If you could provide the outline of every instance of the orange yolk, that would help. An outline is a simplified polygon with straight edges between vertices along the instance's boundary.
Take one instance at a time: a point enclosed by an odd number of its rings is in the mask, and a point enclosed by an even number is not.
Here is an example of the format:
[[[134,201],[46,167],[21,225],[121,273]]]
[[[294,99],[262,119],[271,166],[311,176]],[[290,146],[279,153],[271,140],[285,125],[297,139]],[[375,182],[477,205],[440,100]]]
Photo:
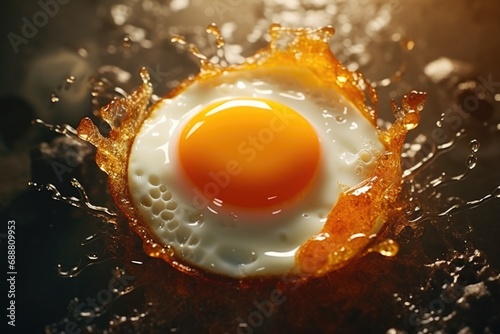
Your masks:
[[[179,159],[183,170],[193,184],[197,194],[202,194],[207,200],[215,203],[250,209],[266,208],[291,202],[295,203],[304,197],[318,169],[320,158],[319,140],[313,127],[303,116],[286,106],[270,100],[257,98],[239,98],[216,102],[201,111],[186,124],[181,135],[179,145]]]

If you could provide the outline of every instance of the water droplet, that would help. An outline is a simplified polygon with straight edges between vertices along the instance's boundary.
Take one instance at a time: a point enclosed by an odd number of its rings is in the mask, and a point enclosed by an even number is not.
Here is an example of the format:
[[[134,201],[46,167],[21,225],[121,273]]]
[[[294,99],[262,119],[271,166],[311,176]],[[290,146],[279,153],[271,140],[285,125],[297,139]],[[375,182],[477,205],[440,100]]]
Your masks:
[[[50,99],[52,103],[56,103],[60,101],[60,98],[54,93],[52,94]]]
[[[480,144],[478,140],[474,139],[472,140],[471,140],[469,145],[473,153],[474,151],[474,153],[478,152],[479,148],[480,148]]]
[[[471,155],[468,156],[466,160],[466,164],[467,168],[472,169],[476,166],[477,162],[477,158],[476,156],[471,154]]]

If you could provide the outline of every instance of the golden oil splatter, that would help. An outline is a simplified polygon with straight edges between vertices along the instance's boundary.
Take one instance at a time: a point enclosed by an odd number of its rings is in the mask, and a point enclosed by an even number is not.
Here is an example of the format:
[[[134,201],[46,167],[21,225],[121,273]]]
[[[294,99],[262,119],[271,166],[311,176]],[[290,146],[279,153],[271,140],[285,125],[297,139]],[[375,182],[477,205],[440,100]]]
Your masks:
[[[401,190],[402,173],[400,159],[401,150],[407,131],[417,126],[425,98],[425,93],[412,92],[403,98],[400,108],[393,102],[393,112],[397,118],[394,125],[386,131],[379,131],[379,136],[386,149],[376,160],[375,169],[365,181],[341,194],[321,232],[301,246],[296,257],[297,269],[302,275],[321,276],[344,265],[352,258],[363,253],[372,243],[372,238],[350,238],[354,233],[368,236],[379,233],[389,217],[397,212],[399,194]],[[257,68],[269,68],[281,66],[295,66],[309,69],[318,79],[325,88],[336,90],[348,98],[375,127],[377,119],[377,94],[359,72],[351,72],[333,55],[327,43],[336,30],[329,26],[316,29],[302,28],[288,28],[275,24],[270,27],[271,42],[239,65],[227,65],[223,52],[224,41],[218,28],[213,24],[208,26],[207,32],[215,36],[218,53],[217,61],[211,60],[199,51],[197,47],[179,36],[172,37],[172,41],[187,47],[190,53],[200,61],[200,74],[184,81],[164,98],[170,98],[180,94],[193,83],[215,77],[224,72],[246,71]],[[176,261],[174,252],[169,246],[156,243],[147,227],[142,224],[140,215],[132,204],[128,188],[127,165],[131,146],[140,127],[151,111],[149,104],[153,89],[147,72],[144,68],[141,72],[143,84],[129,96],[114,101],[100,110],[102,118],[112,127],[108,137],[103,136],[89,118],[83,119],[78,128],[78,136],[97,147],[96,161],[99,167],[108,174],[111,192],[116,203],[128,218],[130,224],[143,240],[144,249],[148,255],[162,258],[181,271],[194,272],[190,268]]]

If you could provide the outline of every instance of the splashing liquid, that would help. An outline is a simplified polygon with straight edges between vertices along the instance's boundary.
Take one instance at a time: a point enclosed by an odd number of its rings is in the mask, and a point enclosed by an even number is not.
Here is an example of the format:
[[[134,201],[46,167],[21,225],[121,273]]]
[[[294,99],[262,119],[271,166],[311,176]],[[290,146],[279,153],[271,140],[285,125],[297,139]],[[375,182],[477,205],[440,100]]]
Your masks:
[[[345,227],[354,224],[359,224],[358,233],[363,233],[367,235],[377,234],[388,219],[393,219],[395,214],[399,209],[396,204],[401,190],[401,167],[399,154],[407,131],[416,127],[419,120],[419,113],[423,108],[425,94],[413,92],[403,98],[402,108],[398,108],[393,102],[393,112],[396,116],[396,123],[387,131],[382,133],[381,136],[388,150],[378,157],[375,169],[368,179],[358,186],[340,195],[336,205],[330,214],[319,237],[309,241],[299,249],[298,258],[301,264],[307,264],[307,272],[311,272],[317,275],[333,270],[342,266],[355,254],[367,247],[368,238],[352,238],[345,234],[351,231]],[[396,254],[396,247],[393,251],[384,252],[384,254]],[[342,240],[349,239],[347,244]]]
[[[454,176],[441,175],[432,183],[426,182],[427,174],[439,156],[452,150],[465,134],[461,129],[449,142],[437,145],[433,142],[426,142],[423,138],[417,145],[422,147],[426,144],[431,145],[431,150],[425,150],[424,155],[414,154],[420,150],[411,148],[411,144],[404,144],[403,161],[403,191],[404,201],[408,200],[410,204],[402,215],[406,216],[409,224],[389,225],[396,227],[388,229],[400,239],[400,232],[407,226],[414,228],[423,226],[431,219],[447,219],[452,215],[463,211],[500,196],[500,187],[495,188],[491,193],[479,199],[458,204],[438,212],[430,206],[418,204],[426,202],[428,193],[439,198],[438,189],[449,186],[462,181],[470,175],[470,171],[475,168],[478,162],[475,154],[479,149],[478,141],[471,141],[471,154],[467,159],[464,173]],[[155,328],[177,330],[183,326],[175,321],[166,321],[162,319],[166,314],[171,319],[180,314],[178,308],[174,309],[167,305],[163,304],[163,300],[171,300],[173,305],[181,305],[186,300],[191,300],[193,309],[204,309],[205,302],[213,299],[213,295],[209,292],[212,283],[208,280],[201,284],[195,278],[173,272],[168,267],[159,263],[150,268],[141,266],[143,270],[150,273],[148,286],[161,286],[166,284],[162,276],[169,279],[168,285],[159,291],[154,289],[147,295],[152,302],[148,306],[149,311],[156,310],[156,314],[138,313],[132,316],[113,320],[109,323],[109,327],[120,328],[124,325],[145,321]],[[391,261],[382,262],[371,256],[372,266],[368,260],[363,262],[361,267],[349,266],[338,272],[330,274],[323,280],[314,280],[304,287],[300,302],[289,301],[298,314],[308,314],[309,303],[303,301],[325,303],[337,300],[344,301],[345,308],[349,310],[349,302],[359,289],[370,283],[357,281],[361,273],[370,273],[375,279],[372,283],[377,284],[380,271],[390,270],[396,271],[399,267],[391,267]],[[217,304],[221,315],[216,321],[230,325],[220,327],[216,324],[212,324],[211,330],[216,331],[222,329],[229,330],[241,325],[249,326],[245,319],[235,322],[236,316],[250,312],[243,305],[251,305],[256,299],[261,300],[269,298],[269,293],[266,287],[274,288],[288,281],[284,278],[278,282],[271,280],[267,282],[248,282],[255,287],[259,286],[263,293],[259,294],[245,292],[245,283],[229,283],[223,286],[227,296],[238,295],[237,311],[225,308],[223,304]],[[226,66],[222,51],[224,43],[217,42],[218,52],[215,58],[208,59],[195,47],[187,47],[194,55],[198,55],[203,70],[209,74],[213,71],[218,72],[217,62],[222,67]],[[382,255],[392,257],[398,252],[398,241],[377,238],[366,250],[367,253],[378,253]],[[107,88],[116,89],[110,96],[121,96],[130,101],[140,100],[142,105],[146,105],[149,88],[147,75],[143,70],[141,74],[144,84],[131,97],[110,84]],[[90,134],[85,138],[112,151],[120,153],[120,149],[113,147],[112,143],[101,136]],[[104,165],[114,168],[112,164],[113,159],[111,154],[100,157]],[[419,120],[413,117],[405,122],[405,130],[413,128]],[[152,243],[144,248],[150,253],[165,250]],[[110,89],[96,90],[93,95],[96,100]],[[352,240],[359,239],[374,239],[369,235],[362,234],[358,236],[351,236]],[[124,120],[107,115],[110,121],[123,124]],[[84,128],[95,134],[96,128],[87,123]],[[283,289],[294,291],[297,287],[287,283]],[[175,42],[187,45],[186,40],[174,38]],[[371,291],[365,291],[361,298],[368,299]],[[405,116],[395,108],[397,119]],[[387,292],[382,284],[378,290]],[[338,288],[332,287],[331,283],[324,282],[334,282]],[[278,323],[283,316],[276,315]],[[412,154],[420,159],[410,159]],[[317,291],[325,291],[318,296]],[[214,34],[217,41],[217,33],[209,32]],[[343,328],[341,321],[338,328]],[[59,134],[61,129],[55,129]],[[76,309],[76,305],[69,309]]]
[[[401,107],[397,106],[393,100],[392,108],[397,122],[388,130],[379,134],[388,149],[387,153],[380,156],[372,176],[362,185],[342,195],[320,234],[313,238],[301,247],[297,256],[302,272],[319,276],[342,266],[355,254],[367,249],[372,235],[376,235],[393,212],[400,211],[400,207],[388,204],[395,202],[399,195],[401,167],[399,161],[399,154],[407,131],[415,128],[418,124],[425,97],[425,94],[413,92],[403,99]],[[79,137],[99,148],[95,161],[110,177],[110,185],[112,193],[118,203],[129,203],[128,189],[125,182],[126,168],[122,161],[127,161],[128,151],[133,135],[148,115],[147,108],[152,95],[149,73],[144,68],[141,73],[143,85],[131,95],[115,100],[100,111],[102,117],[111,127],[110,138],[103,137],[95,125],[88,119],[83,120],[78,129]],[[249,60],[250,67],[254,63],[258,66],[273,64],[272,52],[282,52],[280,43],[288,38],[288,34],[296,34],[297,41],[287,44],[285,50],[292,56],[304,48],[313,52],[321,50],[334,31],[330,26],[312,31],[306,29],[290,30],[274,24],[270,30],[272,41],[269,48],[257,54]],[[365,104],[363,95],[367,93],[374,105],[378,100],[373,90],[364,91],[366,83],[361,74],[346,71],[333,59],[327,59],[334,66],[337,73],[335,82],[367,116],[374,123],[376,119],[376,110]],[[217,56],[215,61],[210,60],[193,44],[188,44],[183,37],[175,36],[171,40],[187,47],[191,54],[199,60],[201,69],[197,79],[201,80],[217,75],[226,70],[235,70],[228,66],[224,54],[224,40],[216,26],[212,23],[206,30],[216,38]],[[145,241],[145,250],[150,256],[161,257],[178,266],[182,271],[191,271],[185,266],[171,259],[173,255],[172,250],[158,245],[149,235],[148,231],[137,223],[140,219],[132,206],[127,204],[119,206],[129,218],[130,223]],[[450,178],[444,174],[428,183],[425,187],[417,190],[416,194],[422,194],[432,188],[432,193],[425,194],[432,196],[439,187],[465,178],[476,163],[475,153],[479,148],[478,141],[472,141],[471,145],[472,151],[467,160],[468,169],[462,174]],[[450,142],[440,146],[420,163],[404,171],[404,182],[410,185],[419,172],[438,155],[439,150],[449,149],[463,132],[458,132],[456,137]],[[410,224],[432,218],[446,216],[474,205],[478,201],[474,201],[461,206],[456,205],[441,213],[429,213],[409,220]],[[340,221],[347,218],[360,224],[358,233],[365,237],[352,239],[348,229],[344,232],[339,228],[347,224]],[[369,252],[377,250],[385,256],[397,254],[397,248],[392,240],[388,239],[377,245],[391,245],[391,251],[384,251],[384,246],[368,248]],[[170,96],[178,94],[194,80],[190,79],[180,85]],[[312,43],[311,33],[318,42],[313,48],[306,43]],[[324,67],[315,64],[312,68],[319,71]],[[359,207],[367,209],[353,212],[353,207]],[[326,55],[322,50],[320,58],[324,59]],[[361,196],[359,189],[367,189]],[[103,86],[101,81],[97,86]]]
[[[93,216],[113,223],[116,218],[116,214],[109,210],[108,208],[96,206],[91,204],[89,199],[84,189],[77,179],[72,179],[71,182],[72,186],[77,190],[80,196],[79,198],[75,197],[67,197],[62,195],[57,189],[54,185],[50,184],[44,185],[40,185],[33,182],[29,182],[29,185],[33,187],[39,191],[46,190],[52,193],[52,199],[59,201],[64,202],[80,209]]]
[[[364,182],[341,195],[329,216],[321,232],[302,245],[296,254],[297,270],[303,275],[320,276],[344,266],[350,259],[362,253],[370,244],[370,238],[349,238],[353,233],[369,235],[378,234],[385,222],[398,211],[396,203],[401,189],[401,177],[400,152],[407,132],[418,125],[425,98],[425,93],[412,92],[403,98],[401,108],[393,102],[393,112],[396,118],[395,124],[386,131],[380,131],[379,136],[387,150],[378,157],[373,171]],[[369,97],[373,106],[377,104],[377,96],[360,73],[348,71],[332,54],[327,43],[335,31],[332,27],[313,29],[291,29],[275,24],[270,27],[271,43],[240,65],[224,66],[225,60],[223,53],[224,41],[219,30],[212,23],[206,30],[215,36],[217,50],[220,55],[215,64],[199,51],[195,45],[187,43],[183,37],[173,37],[172,41],[187,47],[191,54],[199,60],[201,69],[196,77],[185,81],[167,97],[176,96],[194,82],[208,79],[229,71],[243,71],[258,67],[297,66],[305,67],[318,76],[331,89],[339,90],[364,113],[365,117],[375,126],[377,119],[377,110],[365,103],[365,96]],[[101,110],[102,118],[112,127],[108,138],[102,136],[95,125],[88,118],[83,120],[78,128],[79,137],[97,147],[96,163],[108,174],[111,192],[121,211],[126,214],[131,225],[143,239],[146,253],[154,257],[160,257],[185,272],[196,272],[177,260],[171,248],[157,244],[134,206],[127,185],[128,180],[126,162],[135,135],[150,112],[148,105],[152,92],[148,74],[144,69],[141,73],[143,84],[131,96],[116,100]]]

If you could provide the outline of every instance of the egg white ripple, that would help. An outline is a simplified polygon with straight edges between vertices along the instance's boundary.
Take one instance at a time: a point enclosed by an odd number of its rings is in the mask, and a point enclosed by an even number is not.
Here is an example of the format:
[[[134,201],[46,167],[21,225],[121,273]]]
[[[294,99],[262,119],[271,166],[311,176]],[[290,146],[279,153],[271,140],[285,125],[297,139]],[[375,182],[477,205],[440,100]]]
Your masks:
[[[312,75],[308,69],[284,67],[268,69],[257,69],[225,73],[217,77],[194,83],[172,99],[163,99],[156,103],[136,137],[131,150],[128,169],[129,188],[133,202],[156,241],[163,245],[170,245],[175,249],[178,259],[209,272],[235,277],[282,274],[293,268],[296,249],[309,238],[320,231],[337,199],[343,186],[354,186],[363,180],[366,172],[370,170],[376,157],[383,149],[374,127],[351,102],[338,92],[304,83],[301,79]],[[189,119],[215,101],[233,97],[249,97],[270,99],[283,104],[298,112],[312,124],[320,141],[322,155],[318,174],[308,195],[297,205],[260,219],[258,223],[253,222],[256,216],[216,212],[218,207],[201,208],[194,200],[193,189],[183,177],[177,156],[177,144],[183,128]]]

